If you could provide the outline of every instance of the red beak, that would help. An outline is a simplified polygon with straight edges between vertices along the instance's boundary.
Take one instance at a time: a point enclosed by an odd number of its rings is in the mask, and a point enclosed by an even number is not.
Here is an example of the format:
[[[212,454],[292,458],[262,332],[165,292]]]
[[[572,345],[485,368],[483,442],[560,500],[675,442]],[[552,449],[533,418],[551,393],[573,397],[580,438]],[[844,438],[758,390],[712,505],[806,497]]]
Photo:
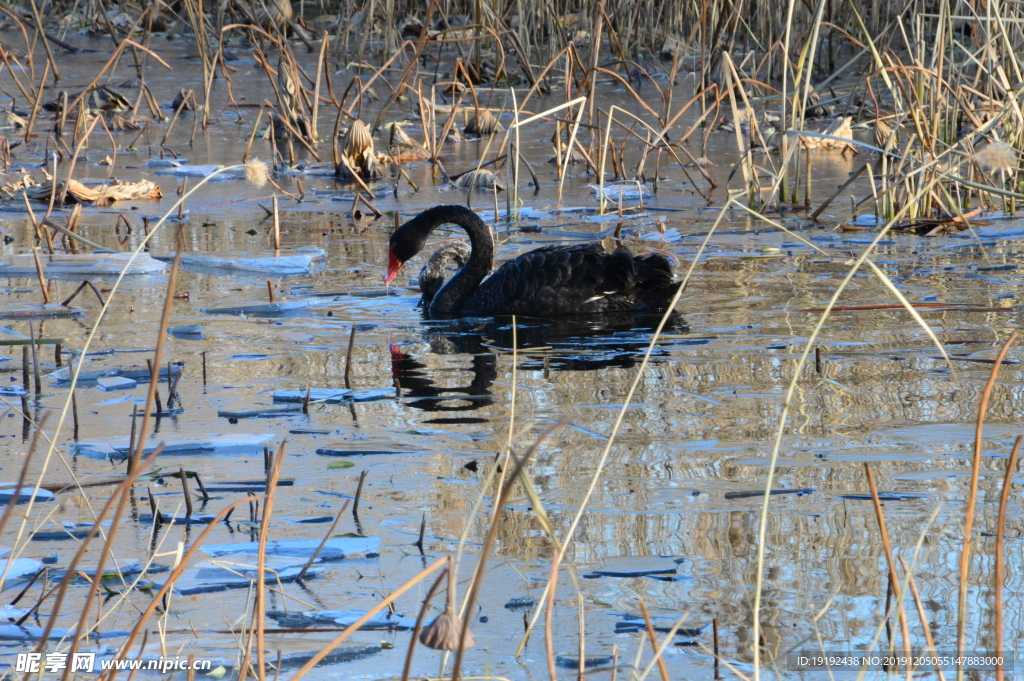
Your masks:
[[[393,247],[389,248],[388,263],[388,270],[384,281],[386,285],[391,284],[397,275],[403,264],[402,262],[398,260],[393,251]]]

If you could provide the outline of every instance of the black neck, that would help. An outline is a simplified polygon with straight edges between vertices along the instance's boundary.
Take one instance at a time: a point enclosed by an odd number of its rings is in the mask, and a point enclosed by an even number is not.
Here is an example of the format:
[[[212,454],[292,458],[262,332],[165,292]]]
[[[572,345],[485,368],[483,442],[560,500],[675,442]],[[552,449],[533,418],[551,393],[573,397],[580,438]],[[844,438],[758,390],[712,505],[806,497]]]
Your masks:
[[[431,315],[439,315],[456,313],[475,291],[486,276],[490,273],[493,262],[493,241],[486,224],[472,211],[464,206],[436,206],[423,212],[401,227],[395,236],[407,229],[425,242],[427,235],[442,224],[454,224],[464,229],[470,238],[471,254],[465,265],[437,292],[430,305],[429,311]]]

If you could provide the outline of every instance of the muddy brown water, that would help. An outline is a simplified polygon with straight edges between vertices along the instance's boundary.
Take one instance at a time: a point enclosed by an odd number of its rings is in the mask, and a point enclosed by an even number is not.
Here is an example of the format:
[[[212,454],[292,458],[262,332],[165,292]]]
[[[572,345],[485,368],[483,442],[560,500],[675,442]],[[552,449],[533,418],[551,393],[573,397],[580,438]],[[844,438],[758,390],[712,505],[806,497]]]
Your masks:
[[[307,194],[301,204],[281,196],[282,249],[317,246],[327,253],[308,276],[270,277],[279,300],[313,300],[315,304],[281,317],[205,313],[206,309],[267,302],[267,276],[220,276],[189,267],[181,271],[170,326],[202,325],[203,336],[168,336],[163,357],[184,363],[180,414],[154,422],[149,442],[215,435],[263,435],[269,447],[287,439],[281,474],[295,483],[276,494],[272,539],[320,539],[329,525],[287,522],[337,514],[366,471],[358,521],[347,512],[336,533],[360,532],[379,539],[379,556],[324,564],[323,576],[269,595],[268,607],[291,612],[368,609],[437,557],[453,553],[469,521],[462,588],[483,542],[495,490],[487,490],[481,515],[469,514],[510,433],[518,454],[553,420],[569,424],[540,446],[528,472],[559,537],[568,531],[657,319],[562,324],[518,319],[515,356],[509,321],[424,322],[406,285],[424,259],[409,264],[388,296],[382,283],[391,218],[353,221],[349,216],[354,189],[309,170],[276,178],[285,190]],[[698,642],[711,646],[711,621],[717,617],[722,656],[749,671],[759,509],[767,465],[792,371],[823,307],[873,233],[839,233],[833,226],[851,216],[845,194],[812,226],[798,210],[770,215],[821,251],[730,209],[694,272],[673,324],[655,349],[572,545],[560,582],[553,625],[555,654],[574,659],[579,653],[578,587],[583,603],[586,655],[633,663],[642,637],[615,627],[634,624],[642,595],[661,629],[684,615]],[[761,614],[764,655],[784,670],[789,649],[817,649],[816,628],[829,651],[860,650],[874,638],[885,608],[887,568],[862,464],[869,461],[877,477],[894,552],[909,562],[932,513],[916,566],[916,580],[939,650],[955,648],[957,568],[978,400],[1000,343],[1020,322],[1019,240],[998,233],[1018,227],[1013,220],[991,220],[980,241],[967,235],[928,239],[896,233],[879,247],[875,260],[911,301],[935,301],[983,308],[920,311],[954,358],[954,374],[905,310],[834,311],[821,330],[822,374],[806,365],[793,397],[773,488],[804,492],[771,497]],[[481,592],[465,674],[546,678],[543,630],[538,628],[517,660],[525,610],[505,607],[512,599],[539,599],[549,574],[552,544],[519,487],[507,506]],[[549,141],[553,123],[524,128],[521,146],[542,184],[535,193],[524,168],[519,194],[526,216],[517,222],[493,221],[501,259],[546,243],[605,236],[619,221],[596,222],[595,178],[572,166],[560,202]],[[732,132],[709,134],[716,203],[708,208],[668,157],[661,158],[659,188],[644,199],[642,214],[621,221],[627,243],[672,254],[683,274],[721,210],[736,143]],[[210,181],[189,200],[181,231],[189,254],[270,256],[269,189],[233,178]],[[99,165],[111,148],[99,133],[79,161],[77,178],[154,179],[166,198],[82,211],[82,235],[118,251],[140,244],[143,216],[159,217],[172,206],[180,179],[149,168],[167,123],[157,123],[135,153],[123,150],[136,133],[116,133],[116,167]],[[167,277],[127,277],[88,349],[82,370],[143,367],[155,346]],[[193,113],[183,114],[166,146],[193,164],[234,164],[241,159],[260,100],[273,94],[261,68],[242,60],[232,80],[241,109],[229,108],[223,80],[215,86],[212,125],[190,144]],[[248,605],[246,589],[175,597],[162,624],[166,654],[233,661]],[[994,532],[999,489],[1022,406],[1020,365],[1002,368],[985,429],[976,534]],[[68,564],[77,540],[24,541],[28,531],[90,521],[108,487],[37,504],[19,542],[16,517],[0,538],[26,558],[56,557],[55,568]],[[493,214],[492,194],[443,187],[422,162],[407,167],[420,192],[389,175],[374,187],[377,208],[409,217],[435,203],[466,203]],[[140,488],[116,539],[115,560],[173,564],[179,541],[189,547],[202,528],[163,527],[152,546],[145,489]],[[129,434],[132,409],[145,397],[145,383],[126,391],[79,386],[80,441],[99,442]],[[345,357],[352,325],[356,326],[350,385],[384,398],[350,405],[313,404],[308,415],[229,419],[218,412],[271,408],[274,391],[345,387]],[[350,637],[366,656],[319,668],[313,678],[384,678],[399,674],[410,633],[368,630]],[[226,454],[163,455],[155,464],[164,471],[195,470],[209,487],[264,477],[262,447]],[[969,597],[968,650],[993,650],[992,537],[978,536]],[[146,80],[162,105],[181,87],[201,87],[201,68],[181,42],[153,42],[174,71],[149,64]],[[48,468],[46,482],[98,481],[124,472],[123,462],[72,455],[69,415]],[[1021,629],[1022,522],[1015,499],[1007,517],[1006,649],[1018,647]],[[35,332],[80,352],[98,315],[99,303],[87,292],[75,302],[84,316],[35,322]],[[870,157],[814,152],[815,205]],[[95,50],[67,58],[62,87],[77,93],[110,54],[110,43],[78,37],[74,43]],[[0,422],[0,480],[15,481],[28,446],[13,410]],[[695,645],[670,645],[665,656],[672,678],[711,678],[712,657]],[[0,205],[0,224],[14,236],[2,255],[25,254],[34,242],[22,205]],[[854,278],[840,305],[877,305],[896,301],[866,269]],[[68,392],[46,377],[31,410],[52,435]],[[467,140],[443,148],[449,173],[468,170],[499,141]],[[268,656],[314,650],[334,635],[293,633],[268,636]],[[41,299],[34,277],[1,281],[0,310]],[[136,591],[103,621],[100,630],[127,629],[150,598]],[[214,543],[253,541],[243,507],[207,540]],[[182,505],[179,481],[166,477],[149,485],[165,512]],[[38,172],[45,151],[40,137],[14,150],[12,160]],[[3,383],[21,384],[21,347],[8,347],[0,364]],[[437,675],[443,654],[419,647],[412,673]],[[167,224],[152,240],[153,255],[173,255],[176,224]],[[57,626],[72,626],[86,586],[72,587]],[[412,137],[423,136],[411,102],[399,102],[385,120],[409,118]],[[397,612],[415,618],[426,584],[397,600]],[[214,513],[242,492],[215,492],[195,513]],[[122,245],[111,230],[118,213],[127,216],[135,231]],[[628,96],[606,82],[598,105],[623,104]],[[55,301],[70,295],[80,277],[50,282]],[[0,640],[0,662],[11,662],[27,643]],[[135,70],[123,59],[110,82],[130,81]],[[40,350],[43,373],[55,370],[52,345]],[[600,571],[669,571],[652,576],[599,575]],[[412,545],[426,516],[425,557]],[[322,106],[319,128],[328,137],[334,115]],[[924,644],[916,615],[909,615],[915,646]],[[253,155],[269,159],[269,143],[257,140]],[[9,580],[2,596],[9,601],[23,586]],[[152,633],[146,653],[160,653],[160,636]],[[626,164],[635,168],[640,150],[630,144]],[[95,565],[99,545],[94,543],[82,565]],[[10,319],[13,331],[28,334],[28,322]],[[370,452],[347,457],[317,451]],[[560,101],[530,102],[535,111]],[[88,648],[117,646],[117,637]]]

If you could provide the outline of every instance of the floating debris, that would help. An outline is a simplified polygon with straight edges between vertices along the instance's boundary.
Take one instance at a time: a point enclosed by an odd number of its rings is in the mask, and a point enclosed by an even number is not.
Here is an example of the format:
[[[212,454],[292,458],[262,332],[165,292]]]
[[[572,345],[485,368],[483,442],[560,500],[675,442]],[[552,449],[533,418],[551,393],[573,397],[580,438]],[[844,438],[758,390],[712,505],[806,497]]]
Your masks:
[[[180,339],[187,340],[203,340],[204,330],[201,325],[184,325],[182,326],[169,327],[167,330],[168,334]]]
[[[227,481],[210,485],[206,485],[207,492],[247,492],[262,493],[266,491],[266,479],[261,480],[245,481]],[[294,485],[294,480],[290,478],[279,478],[276,487],[289,487]]]
[[[216,515],[209,514],[197,515],[186,515],[186,511],[181,511],[176,513],[159,513],[159,520],[160,524],[175,525],[207,525],[211,523],[216,519]],[[154,518],[152,514],[147,513],[138,515],[138,520],[142,523],[152,523]]]
[[[879,501],[899,501],[921,499],[927,498],[927,494],[906,493],[878,492],[878,497]],[[871,494],[839,494],[836,498],[851,500],[871,501],[873,498]]]
[[[625,210],[621,216],[614,212],[601,215],[591,215],[583,217],[583,221],[589,223],[595,223],[620,222],[626,220],[636,219],[650,217],[649,213],[631,211],[627,213]],[[555,230],[549,230],[548,235],[555,234]]]
[[[724,499],[739,499],[759,497],[764,497],[764,490],[739,491],[725,492]],[[788,495],[805,496],[813,493],[816,490],[813,488],[802,488],[798,489],[772,489],[769,494],[773,496],[780,495]]]
[[[339,177],[349,179],[360,178],[364,180],[376,180],[382,177],[381,166],[387,163],[387,155],[374,153],[372,133],[363,121],[356,119],[351,125],[344,139],[342,152],[334,174]]]
[[[846,224],[854,226],[865,227],[873,227],[885,224],[885,220],[872,214],[863,214],[849,220],[848,220]]]
[[[536,601],[532,598],[528,597],[519,597],[517,598],[513,598],[504,605],[504,608],[515,611],[516,610],[531,609],[536,605]]]
[[[162,454],[191,455],[226,454],[238,456],[261,452],[259,446],[273,439],[274,434],[232,434],[201,437],[169,438],[163,441],[164,448]],[[120,437],[102,441],[85,441],[70,444],[71,453],[100,459],[117,458],[126,458],[129,452],[130,442],[128,437]],[[157,444],[148,443],[144,455],[156,450]]]
[[[986,170],[1011,171],[1018,166],[1018,152],[1010,145],[1001,141],[996,141],[986,145],[986,146],[973,155],[973,160]]]
[[[489,109],[482,109],[472,115],[464,129],[464,133],[483,136],[488,136],[505,130],[498,120]]]
[[[111,581],[120,580],[138,575],[144,572],[153,573],[164,573],[169,572],[171,568],[165,565],[151,564],[145,564],[139,561],[131,561],[123,564],[106,567],[100,575],[101,581]],[[81,567],[76,569],[75,580],[82,583],[88,583],[87,579],[95,579],[97,572],[96,568]],[[52,579],[61,580],[66,574],[66,570],[55,570],[50,573]],[[103,525],[109,526],[110,522]]]
[[[110,252],[108,253],[41,255],[40,260],[44,274],[49,278],[64,275],[73,276],[119,275],[123,271],[128,275],[152,274],[164,271],[167,265],[142,252],[133,258],[131,253]],[[27,276],[35,277],[37,273],[33,254],[29,253],[9,257],[0,262],[0,276],[20,277]]]
[[[389,149],[391,158],[400,163],[406,163],[426,160],[431,158],[431,154],[422,145],[411,138],[398,124],[393,122],[388,126],[391,131],[391,142]]]
[[[0,606],[0,620],[12,619],[15,620],[21,619],[24,615],[31,611],[29,609],[25,609],[8,606]]]
[[[188,160],[183,158],[150,158],[145,161],[145,165],[151,168],[168,168],[184,166],[189,164]]]
[[[90,526],[78,528],[75,523],[67,523],[65,528],[60,530],[40,530],[33,532],[30,536],[30,540],[35,541],[49,541],[80,540],[86,538],[91,530]]]
[[[66,201],[101,207],[106,207],[117,201],[140,200],[158,200],[163,197],[160,187],[149,180],[141,180],[137,182],[122,182],[115,184],[90,187],[74,179],[68,181],[59,180],[55,188],[51,180],[41,184],[23,188],[9,185],[0,187],[0,197],[8,199],[20,199],[23,194],[32,200],[48,203],[54,195],[59,198],[66,195]]]
[[[599,667],[605,667],[612,664],[614,658],[610,656],[593,656],[583,658],[583,667],[586,669],[593,669]],[[567,669],[572,669],[577,670],[580,666],[580,658],[558,655],[554,658],[556,666]]]
[[[501,183],[493,172],[487,169],[477,169],[465,173],[459,176],[452,181],[453,185],[460,188],[469,188],[497,190],[501,191],[505,190],[505,186]]]
[[[415,451],[401,450],[382,450],[356,449],[348,448],[341,446],[329,446],[327,447],[319,448],[315,451],[318,455],[329,456],[353,456],[376,455],[387,455],[417,453]]]
[[[664,575],[675,574],[678,570],[677,563],[671,558],[656,556],[619,556],[606,559],[604,566],[583,577],[587,578],[610,577],[630,578],[657,575]]]
[[[636,633],[647,630],[647,620],[641,615],[629,613],[620,614],[621,620],[615,623],[615,633]],[[678,620],[678,616],[670,615],[654,615],[650,617],[655,632],[668,633]],[[691,637],[699,636],[707,629],[706,625],[695,627],[681,627],[675,631],[678,636]]]
[[[801,141],[809,148],[834,149],[844,152],[851,151],[856,154],[857,152],[856,146],[844,140],[853,138],[852,123],[852,117],[847,116],[838,118],[831,122],[821,134],[842,138],[842,140],[817,137],[800,137]]]

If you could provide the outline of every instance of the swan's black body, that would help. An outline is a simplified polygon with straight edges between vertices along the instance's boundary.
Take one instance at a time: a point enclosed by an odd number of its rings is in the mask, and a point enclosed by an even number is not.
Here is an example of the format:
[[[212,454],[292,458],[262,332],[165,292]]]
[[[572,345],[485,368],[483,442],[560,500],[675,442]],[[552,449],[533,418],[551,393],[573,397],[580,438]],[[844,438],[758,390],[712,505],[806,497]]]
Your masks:
[[[667,308],[680,284],[674,281],[670,261],[660,254],[636,256],[622,246],[609,254],[599,243],[538,248],[507,262],[488,277],[493,262],[493,242],[485,224],[473,211],[461,206],[437,206],[421,213],[395,231],[390,240],[387,282],[393,280],[401,266],[423,248],[430,233],[441,224],[456,224],[469,234],[472,250],[468,262],[435,294],[427,309],[430,316],[462,314],[497,315],[518,315],[544,317],[628,311],[659,311]]]

